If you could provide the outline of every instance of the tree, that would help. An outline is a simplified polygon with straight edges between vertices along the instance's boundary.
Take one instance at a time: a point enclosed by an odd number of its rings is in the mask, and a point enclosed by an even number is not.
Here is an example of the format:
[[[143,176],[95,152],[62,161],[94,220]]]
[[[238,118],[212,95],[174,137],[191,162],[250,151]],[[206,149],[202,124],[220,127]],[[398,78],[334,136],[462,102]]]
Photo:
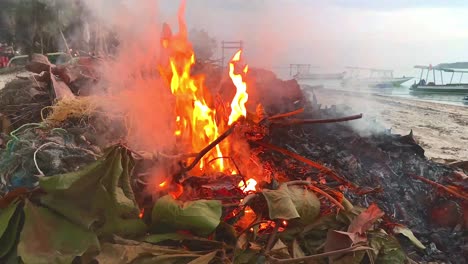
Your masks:
[[[64,41],[62,37],[62,33],[72,32],[70,29],[80,23],[80,13],[84,11],[79,8],[79,1],[75,0],[1,0],[0,7],[0,14],[2,19],[0,19],[0,41],[13,42],[16,48],[18,48],[29,54],[36,52],[43,53],[57,51],[60,46],[64,47]]]
[[[206,61],[212,59],[217,47],[217,43],[216,39],[212,38],[205,30],[201,29],[192,29],[189,33],[189,38],[192,43],[195,54],[197,60],[202,61]]]

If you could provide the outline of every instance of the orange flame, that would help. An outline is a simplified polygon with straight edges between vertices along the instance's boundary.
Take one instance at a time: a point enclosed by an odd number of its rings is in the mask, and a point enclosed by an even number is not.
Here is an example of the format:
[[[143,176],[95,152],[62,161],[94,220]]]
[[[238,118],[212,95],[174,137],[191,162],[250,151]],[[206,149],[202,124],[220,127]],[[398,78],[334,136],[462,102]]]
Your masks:
[[[248,179],[244,184],[244,181],[240,181],[238,185],[239,188],[245,193],[249,192],[250,191],[256,191],[257,180],[256,182],[256,180],[251,178],[252,179]]]
[[[187,152],[198,152],[220,136],[220,131],[224,129],[227,118],[218,116],[215,108],[210,106],[210,95],[205,92],[207,90],[204,84],[204,76],[192,76],[191,71],[192,67],[195,63],[195,57],[192,46],[188,39],[187,28],[184,19],[185,2],[183,0],[178,12],[179,28],[179,32],[175,34],[166,26],[162,39],[163,51],[167,54],[166,58],[167,62],[159,64],[159,70],[162,77],[166,79],[172,93],[175,97],[175,127],[174,134],[180,145],[185,147]],[[236,94],[231,104],[231,113],[228,120],[228,125],[230,125],[242,116],[246,116],[246,111],[245,104],[248,100],[247,85],[243,80],[243,75],[234,73],[234,64],[240,61],[242,52],[240,49],[234,56],[229,64],[229,75],[237,90]],[[218,145],[205,155],[199,164],[200,171],[207,169],[208,162],[212,160],[208,169],[229,173],[234,170],[226,166],[225,162],[222,157],[229,155],[229,144],[225,142],[223,145]],[[244,74],[247,73],[248,67],[244,67]]]
[[[239,62],[241,58],[242,50],[239,50],[233,57],[229,65],[229,75],[237,90],[233,100],[231,104],[231,113],[229,117],[228,125],[230,125],[240,118],[241,116],[245,117],[247,113],[246,109],[245,104],[248,100],[247,87],[246,81],[245,83],[242,76],[243,75],[234,73],[235,66],[235,62]],[[244,74],[246,74],[248,70],[248,66],[245,66],[243,70]]]

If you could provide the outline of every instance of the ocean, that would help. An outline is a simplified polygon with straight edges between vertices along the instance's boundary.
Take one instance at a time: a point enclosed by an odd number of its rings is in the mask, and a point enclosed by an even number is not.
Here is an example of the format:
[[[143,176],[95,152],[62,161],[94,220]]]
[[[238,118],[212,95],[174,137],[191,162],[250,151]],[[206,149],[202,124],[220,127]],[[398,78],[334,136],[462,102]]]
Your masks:
[[[452,94],[412,93],[410,89],[411,85],[419,80],[421,74],[419,69],[406,69],[395,71],[394,77],[410,76],[415,78],[403,83],[400,87],[390,88],[379,88],[357,87],[343,87],[341,84],[341,80],[301,80],[297,82],[302,85],[308,85],[312,86],[319,85],[323,85],[325,89],[329,89],[349,91],[354,91],[357,93],[366,93],[379,94],[389,96],[401,97],[410,99],[441,103],[468,107],[468,101],[464,101],[463,98],[468,95]],[[448,84],[452,76],[452,73],[444,73],[440,77],[440,73],[436,72],[436,83],[439,84],[443,81]],[[468,73],[461,76],[461,73],[456,73],[453,78],[454,83],[459,82],[468,83]],[[285,79],[292,79],[289,75],[289,71],[287,72],[283,69],[279,70],[274,70],[279,77]],[[431,70],[429,76],[428,81],[433,81],[433,74]],[[346,70],[336,70],[327,72],[331,73],[343,72]],[[427,79],[426,70],[424,73],[423,79]],[[363,78],[368,77],[363,74],[362,73]]]

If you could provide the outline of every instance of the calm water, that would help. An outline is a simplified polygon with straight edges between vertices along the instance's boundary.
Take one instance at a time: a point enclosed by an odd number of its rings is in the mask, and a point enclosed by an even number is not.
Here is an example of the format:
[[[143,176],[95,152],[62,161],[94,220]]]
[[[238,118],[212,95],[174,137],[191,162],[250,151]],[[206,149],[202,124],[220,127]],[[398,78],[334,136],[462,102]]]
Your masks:
[[[420,93],[415,94],[410,91],[410,86],[417,80],[419,80],[420,75],[420,71],[404,70],[396,71],[394,77],[411,76],[417,77],[416,78],[405,83],[401,87],[393,88],[382,88],[384,89],[361,87],[342,87],[340,80],[305,80],[299,81],[300,84],[311,85],[323,85],[325,88],[332,89],[350,91],[352,90],[358,93],[367,93],[380,94],[390,96],[400,97],[418,100],[428,101],[455,105],[466,106],[468,107],[468,102],[463,100],[464,96],[467,96],[468,94],[464,95]],[[439,84],[443,80],[445,84],[451,80],[451,73],[444,73],[443,76],[436,72],[436,83]],[[464,83],[468,83],[468,74],[465,74],[461,80]],[[460,81],[460,75],[455,75],[453,79],[454,83]],[[282,78],[290,79],[290,77],[283,74],[279,74]],[[431,71],[428,81],[433,81],[433,75]],[[426,79],[426,72],[422,78]],[[339,71],[329,71],[332,72],[341,72]]]

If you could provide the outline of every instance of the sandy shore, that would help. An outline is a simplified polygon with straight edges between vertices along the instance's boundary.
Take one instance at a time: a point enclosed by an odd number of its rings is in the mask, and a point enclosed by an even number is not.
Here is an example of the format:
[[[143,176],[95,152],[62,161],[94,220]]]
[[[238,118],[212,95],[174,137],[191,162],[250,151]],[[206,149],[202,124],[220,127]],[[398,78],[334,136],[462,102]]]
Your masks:
[[[450,162],[455,161],[468,160],[468,107],[450,105],[386,96],[366,94],[358,94],[342,91],[323,89],[314,90],[319,103],[326,105],[341,104],[349,105],[356,112],[363,113],[367,120],[375,120],[387,128],[391,128],[393,133],[404,134],[408,134],[412,128],[416,140],[425,149],[427,157],[440,162]]]

